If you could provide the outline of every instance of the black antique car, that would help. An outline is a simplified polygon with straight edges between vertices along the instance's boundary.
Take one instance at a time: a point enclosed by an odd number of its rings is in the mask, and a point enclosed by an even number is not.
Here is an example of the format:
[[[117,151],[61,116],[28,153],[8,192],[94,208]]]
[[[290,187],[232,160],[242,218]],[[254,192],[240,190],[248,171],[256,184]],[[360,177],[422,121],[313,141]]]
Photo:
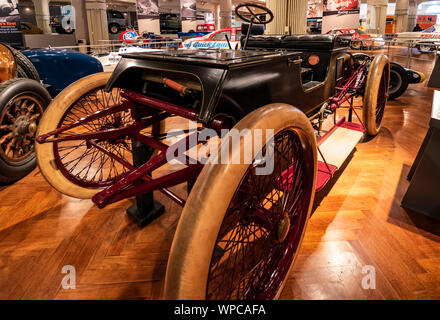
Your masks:
[[[79,198],[90,198],[100,208],[122,199],[159,190],[184,208],[174,237],[166,274],[165,297],[171,299],[272,299],[279,296],[299,249],[311,210],[315,192],[321,190],[339,168],[363,136],[379,133],[387,99],[389,76],[389,63],[386,56],[356,58],[349,53],[346,39],[330,35],[280,36],[251,35],[252,25],[268,23],[274,18],[270,10],[258,5],[237,5],[235,13],[250,24],[241,50],[164,51],[125,54],[113,73],[100,73],[81,79],[67,88],[55,98],[41,119],[37,134],[37,157],[42,174],[53,187],[65,194]],[[172,145],[164,143],[167,136],[163,126],[172,116],[198,122]],[[213,131],[221,137],[221,143],[200,159],[177,151],[205,146],[211,140]],[[158,169],[177,157],[184,166],[169,173],[156,175]],[[187,181],[190,192],[186,201],[167,188]],[[329,115],[334,119],[334,127],[324,131],[322,124]],[[345,109],[347,117],[340,115]]]

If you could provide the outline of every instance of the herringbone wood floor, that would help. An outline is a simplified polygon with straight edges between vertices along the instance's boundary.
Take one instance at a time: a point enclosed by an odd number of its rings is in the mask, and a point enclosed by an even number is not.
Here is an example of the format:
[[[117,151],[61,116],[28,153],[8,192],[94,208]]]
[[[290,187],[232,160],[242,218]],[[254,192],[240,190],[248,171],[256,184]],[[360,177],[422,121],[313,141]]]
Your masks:
[[[375,139],[358,145],[350,161],[335,181],[317,196],[316,205],[298,258],[281,297],[283,299],[421,299],[440,298],[440,222],[406,211],[400,207],[400,202],[408,186],[406,176],[427,130],[433,92],[424,85],[411,85],[405,94],[397,100],[388,103],[382,130]],[[161,299],[168,253],[181,209],[158,192],[155,198],[166,205],[166,213],[141,230],[125,214],[125,209],[134,202],[128,199],[99,211],[90,201],[73,199],[59,194],[45,182],[38,170],[34,170],[29,176],[12,185],[0,188],[0,299]],[[61,289],[62,268],[65,264],[76,267],[77,282],[75,291]],[[362,269],[366,264],[375,267],[377,278],[375,290],[362,290]],[[432,67],[432,55],[417,55],[421,60],[413,60],[412,67],[429,74]],[[181,197],[186,195],[186,185],[173,188]],[[405,63],[405,57],[397,56],[397,50],[392,50],[394,61]]]

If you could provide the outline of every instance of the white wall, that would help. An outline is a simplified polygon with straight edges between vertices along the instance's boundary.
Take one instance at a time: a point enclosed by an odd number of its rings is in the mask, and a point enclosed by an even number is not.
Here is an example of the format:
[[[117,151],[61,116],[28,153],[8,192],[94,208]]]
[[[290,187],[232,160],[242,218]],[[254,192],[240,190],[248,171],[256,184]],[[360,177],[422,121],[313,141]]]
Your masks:
[[[359,14],[346,14],[344,15],[337,15],[323,16],[322,25],[322,34],[326,33],[332,29],[345,28],[357,28],[359,25]]]

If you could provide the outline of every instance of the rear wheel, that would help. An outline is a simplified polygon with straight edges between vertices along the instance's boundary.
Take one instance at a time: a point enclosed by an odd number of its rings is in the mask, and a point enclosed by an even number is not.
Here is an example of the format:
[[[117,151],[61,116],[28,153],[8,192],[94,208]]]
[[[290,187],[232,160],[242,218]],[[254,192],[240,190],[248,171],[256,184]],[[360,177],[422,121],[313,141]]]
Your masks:
[[[129,169],[113,158],[108,154],[103,152],[102,148],[132,164],[133,160],[131,154],[132,142],[129,137],[120,137],[113,139],[92,140],[94,144],[87,140],[76,140],[38,144],[36,148],[38,163],[43,175],[50,184],[61,193],[78,198],[90,198],[95,194],[113,183],[129,170]],[[111,75],[110,72],[94,74],[81,79],[71,85],[60,93],[53,101],[41,120],[37,135],[44,134],[77,121],[81,118],[119,103],[123,100],[119,88],[114,88],[109,92],[105,92],[104,88]],[[83,133],[91,133],[107,129],[117,128],[134,122],[130,110],[103,117],[63,132],[58,137]],[[146,134],[153,132],[160,133],[156,128],[160,123],[141,131]]]
[[[300,110],[286,104],[272,104],[256,110],[241,120],[234,128],[241,131],[249,128],[251,133],[255,129],[274,129],[273,144],[267,144],[260,149],[254,150],[254,154],[260,152],[265,156],[266,162],[257,157],[249,164],[222,164],[208,163],[201,172],[188,199],[179,222],[173,242],[168,263],[165,285],[165,299],[273,299],[279,297],[298,252],[309,217],[315,191],[316,167],[316,142],[312,128],[307,118]],[[257,174],[259,167],[273,163],[273,169],[262,175]],[[240,154],[246,145],[243,138],[240,144]]]
[[[379,53],[370,64],[365,87],[365,91],[363,99],[363,122],[366,128],[367,134],[374,136],[379,132],[381,125],[387,100],[388,96],[389,82],[390,67],[388,59],[385,55]]]
[[[403,67],[396,63],[392,62],[390,64],[390,69],[389,92],[389,100],[395,99],[402,95],[406,90],[409,84],[407,71]]]
[[[39,82],[29,79],[12,79],[0,85],[0,182],[5,183],[9,183],[17,180],[25,176],[35,168],[36,162],[34,150],[35,138],[35,131],[44,111],[50,102],[51,98],[49,94]]]

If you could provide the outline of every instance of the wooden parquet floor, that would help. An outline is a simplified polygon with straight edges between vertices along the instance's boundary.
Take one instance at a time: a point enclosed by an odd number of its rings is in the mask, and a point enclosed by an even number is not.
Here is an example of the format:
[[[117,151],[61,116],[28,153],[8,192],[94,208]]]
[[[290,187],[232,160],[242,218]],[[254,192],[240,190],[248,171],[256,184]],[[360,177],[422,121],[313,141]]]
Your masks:
[[[381,133],[376,138],[358,145],[350,161],[332,184],[317,195],[314,213],[310,221],[300,253],[282,295],[281,299],[440,299],[440,222],[405,210],[399,206],[408,185],[406,176],[427,130],[431,107],[432,91],[424,84],[411,85],[406,93],[398,99],[388,103]],[[59,194],[45,182],[38,170],[34,170],[30,175],[13,185],[0,187],[0,299],[161,299],[168,254],[181,209],[158,192],[155,198],[166,205],[166,213],[147,226],[141,229],[126,216],[125,210],[134,200],[125,200],[99,211],[89,200],[77,200]],[[76,267],[76,290],[66,290],[61,287],[62,269],[66,264]],[[362,289],[363,266],[373,266],[376,272],[376,290]],[[433,64],[433,55],[416,55],[411,67],[429,74]],[[405,56],[398,56],[400,49],[392,49],[393,61],[405,63]],[[186,194],[186,184],[172,189],[184,198]]]

